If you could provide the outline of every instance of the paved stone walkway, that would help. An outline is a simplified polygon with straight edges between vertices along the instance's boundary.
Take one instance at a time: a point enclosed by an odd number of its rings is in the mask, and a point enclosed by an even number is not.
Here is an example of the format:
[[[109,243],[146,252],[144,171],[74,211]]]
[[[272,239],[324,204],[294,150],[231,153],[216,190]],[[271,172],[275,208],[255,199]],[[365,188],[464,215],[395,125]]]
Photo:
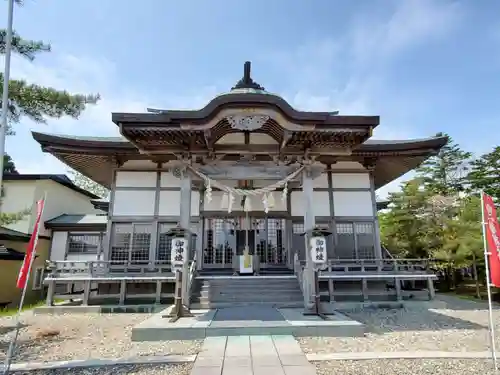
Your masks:
[[[315,367],[307,359],[294,337],[286,335],[287,336],[245,336],[211,337],[206,338],[194,364],[191,375],[316,375]]]

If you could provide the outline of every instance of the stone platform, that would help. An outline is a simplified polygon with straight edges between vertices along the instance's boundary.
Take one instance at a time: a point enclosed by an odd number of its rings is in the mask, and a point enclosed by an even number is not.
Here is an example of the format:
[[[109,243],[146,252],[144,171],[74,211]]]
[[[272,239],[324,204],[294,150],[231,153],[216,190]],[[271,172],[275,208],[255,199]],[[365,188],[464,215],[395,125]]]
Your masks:
[[[278,308],[255,305],[225,308],[209,310],[191,310],[195,317],[182,318],[173,323],[169,322],[169,318],[165,318],[168,308],[135,326],[132,330],[132,341],[190,340],[216,336],[239,336],[244,335],[248,336],[269,335],[292,335],[296,337],[314,336],[319,337],[358,337],[364,335],[365,328],[362,323],[355,321],[340,313],[335,311],[328,315],[328,320],[324,320],[317,316],[304,316],[302,308]]]

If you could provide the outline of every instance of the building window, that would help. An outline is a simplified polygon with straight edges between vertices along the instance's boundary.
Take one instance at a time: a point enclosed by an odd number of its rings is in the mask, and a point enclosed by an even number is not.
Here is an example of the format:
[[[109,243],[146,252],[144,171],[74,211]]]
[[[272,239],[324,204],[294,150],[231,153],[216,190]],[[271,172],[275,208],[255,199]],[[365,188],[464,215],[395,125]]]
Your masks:
[[[149,262],[149,251],[151,243],[152,228],[154,227],[149,223],[115,223],[113,226],[111,238],[111,247],[110,260],[122,262],[127,261],[136,263]]]
[[[295,234],[301,234],[305,232],[304,224],[302,223],[293,223],[292,226],[292,233]]]
[[[341,259],[371,259],[375,258],[374,228],[372,222],[336,222],[336,236],[335,257]]]
[[[32,290],[41,290],[43,285],[44,268],[42,267],[38,267],[34,269],[33,275]]]
[[[101,251],[102,247],[104,233],[68,233],[68,245],[67,254],[97,254]]]

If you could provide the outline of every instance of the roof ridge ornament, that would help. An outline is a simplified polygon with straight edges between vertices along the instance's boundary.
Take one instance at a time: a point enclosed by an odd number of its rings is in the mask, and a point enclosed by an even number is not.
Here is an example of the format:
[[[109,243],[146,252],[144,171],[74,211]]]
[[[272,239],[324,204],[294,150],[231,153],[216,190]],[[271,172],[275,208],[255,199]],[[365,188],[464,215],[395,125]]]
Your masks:
[[[265,91],[265,88],[253,80],[251,76],[251,62],[247,60],[244,64],[244,72],[243,76],[236,84],[236,85],[231,88],[231,90],[240,89],[250,89],[261,90]]]

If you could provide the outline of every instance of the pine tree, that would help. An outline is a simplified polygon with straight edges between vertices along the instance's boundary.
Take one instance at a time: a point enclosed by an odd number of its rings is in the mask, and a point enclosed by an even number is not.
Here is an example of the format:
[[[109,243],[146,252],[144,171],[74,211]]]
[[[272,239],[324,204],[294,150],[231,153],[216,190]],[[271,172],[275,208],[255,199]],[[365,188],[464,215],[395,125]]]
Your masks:
[[[381,240],[385,247],[394,255],[412,258],[428,258],[429,247],[426,241],[426,229],[425,210],[429,193],[423,188],[421,179],[414,179],[403,184],[400,192],[391,193],[388,198],[389,203],[387,212],[379,214],[379,219],[381,235]]]
[[[14,134],[11,125],[19,122],[21,118],[26,117],[38,123],[45,123],[49,117],[57,119],[64,116],[78,118],[89,104],[95,104],[100,99],[100,95],[72,94],[64,90],[41,86],[21,80],[12,79],[8,81],[9,88],[8,121],[9,119],[7,134]],[[33,61],[38,54],[44,52],[50,52],[51,47],[43,42],[23,39],[14,30],[12,42],[12,51],[29,60]],[[29,211],[16,213],[0,212],[0,226],[11,224],[22,219]],[[0,29],[0,54],[6,54],[7,29]],[[0,72],[0,89],[3,90],[4,80],[4,75]],[[16,0],[17,5],[23,5],[23,0]],[[2,102],[0,97],[0,107]]]
[[[437,132],[436,136],[440,137],[444,136],[448,137],[448,141],[444,147],[442,147],[438,154],[425,161],[417,170],[417,175],[423,179],[424,183],[428,190],[439,195],[445,196],[459,192],[464,190],[465,179],[468,168],[469,161],[472,155],[470,152],[463,151],[458,144],[454,143],[452,138],[446,134]]]
[[[16,169],[15,165],[12,159],[9,154],[4,154],[3,171],[3,173],[15,174],[19,174],[19,173]]]
[[[468,176],[468,181],[471,191],[475,193],[479,192],[481,190],[493,197],[496,202],[500,203],[500,146],[497,146],[489,153],[483,155],[471,163],[472,168]]]
[[[77,119],[85,109],[88,104],[94,104],[100,99],[99,95],[70,94],[66,91],[49,87],[45,87],[22,80],[11,79],[9,82],[9,102],[8,106],[9,114],[9,126],[14,123],[18,123],[22,117],[27,117],[32,120],[39,123],[45,123],[48,118],[59,118],[65,116],[69,116]],[[12,47],[12,51],[29,60],[32,62],[39,53],[51,51],[51,47],[43,42],[24,39],[15,32],[13,32]],[[7,29],[0,29],[0,54],[5,54]],[[3,73],[0,73],[0,88],[3,88],[4,80]],[[18,4],[22,5],[23,1],[17,1]]]

